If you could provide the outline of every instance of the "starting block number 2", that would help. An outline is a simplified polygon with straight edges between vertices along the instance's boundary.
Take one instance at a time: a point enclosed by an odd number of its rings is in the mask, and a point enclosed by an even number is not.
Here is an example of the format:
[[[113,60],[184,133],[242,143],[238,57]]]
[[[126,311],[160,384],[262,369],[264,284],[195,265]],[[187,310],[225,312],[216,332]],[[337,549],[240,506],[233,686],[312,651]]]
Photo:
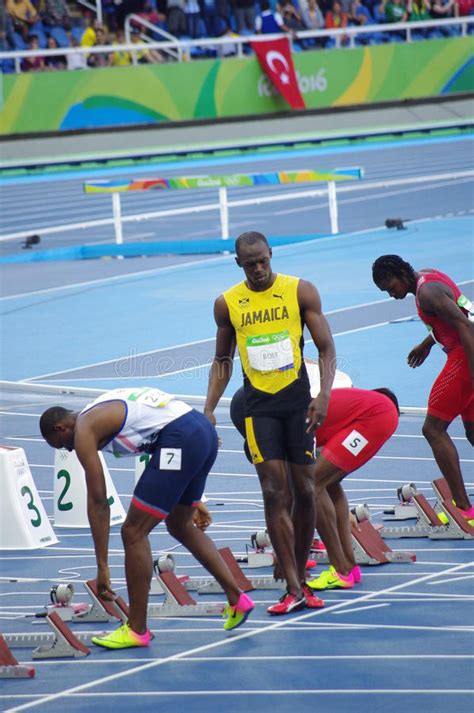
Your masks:
[[[64,469],[60,469],[57,474],[56,477],[58,481],[63,478],[65,481],[64,486],[58,496],[57,503],[57,507],[59,511],[66,512],[71,510],[75,507],[71,500],[64,502],[65,497],[70,489],[71,485],[71,475],[69,471]],[[112,494],[107,500],[110,507],[114,502],[114,498]]]

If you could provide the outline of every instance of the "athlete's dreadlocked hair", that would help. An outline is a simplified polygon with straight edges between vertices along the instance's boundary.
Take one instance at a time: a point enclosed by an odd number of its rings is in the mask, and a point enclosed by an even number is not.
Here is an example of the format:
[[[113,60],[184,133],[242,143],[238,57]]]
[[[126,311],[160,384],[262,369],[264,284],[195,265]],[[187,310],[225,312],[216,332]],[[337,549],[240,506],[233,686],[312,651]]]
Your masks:
[[[401,278],[404,277],[412,277],[414,272],[414,268],[400,257],[396,255],[383,255],[376,259],[372,266],[372,274],[374,283],[379,286],[387,281],[391,277]]]
[[[258,242],[262,242],[269,247],[268,242],[266,238],[262,233],[254,231],[250,231],[241,234],[235,241],[235,252],[238,256],[239,250],[243,245],[252,245]]]
[[[39,425],[42,436],[46,439],[53,431],[56,424],[67,416],[67,415],[73,412],[60,406],[54,406],[47,409],[41,416]]]

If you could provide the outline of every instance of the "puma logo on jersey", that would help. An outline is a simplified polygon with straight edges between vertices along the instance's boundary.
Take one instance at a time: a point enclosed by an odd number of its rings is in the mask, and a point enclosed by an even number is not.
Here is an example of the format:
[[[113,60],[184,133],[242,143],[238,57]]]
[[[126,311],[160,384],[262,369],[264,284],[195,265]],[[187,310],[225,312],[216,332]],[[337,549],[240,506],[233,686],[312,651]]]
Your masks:
[[[275,294],[273,294],[273,297],[283,300],[283,295]]]

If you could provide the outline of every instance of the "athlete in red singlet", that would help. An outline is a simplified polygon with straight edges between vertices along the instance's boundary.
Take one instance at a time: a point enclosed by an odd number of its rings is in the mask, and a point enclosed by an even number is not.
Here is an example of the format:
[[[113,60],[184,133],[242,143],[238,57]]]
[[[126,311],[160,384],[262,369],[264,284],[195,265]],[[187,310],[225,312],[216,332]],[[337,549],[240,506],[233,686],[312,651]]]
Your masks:
[[[397,255],[386,255],[378,258],[372,266],[373,280],[378,287],[396,299],[403,299],[410,293],[415,295],[418,314],[431,332],[425,339],[411,350],[408,356],[408,364],[413,368],[420,366],[428,356],[436,340],[447,354],[447,361],[434,383],[429,396],[427,414],[423,428],[423,433],[431,447],[438,466],[449,484],[455,503],[469,521],[474,520],[474,507],[471,507],[462,476],[457,450],[446,429],[457,416],[461,416],[468,441],[474,446],[474,322],[473,305],[461,292],[458,286],[445,274],[429,267],[416,272],[411,265]]]
[[[318,457],[314,468],[315,486],[316,526],[318,533],[325,545],[331,567],[314,580],[307,582],[309,588],[319,590],[341,588],[351,588],[362,579],[360,570],[355,561],[352,543],[348,504],[341,483],[345,477],[365,464],[376,454],[397,428],[399,411],[397,398],[389,389],[383,388],[370,391],[356,388],[334,388],[331,392],[326,419],[314,432]],[[246,437],[243,387],[233,395],[230,411],[232,421],[241,434]],[[244,449],[250,461],[250,454],[246,443]]]

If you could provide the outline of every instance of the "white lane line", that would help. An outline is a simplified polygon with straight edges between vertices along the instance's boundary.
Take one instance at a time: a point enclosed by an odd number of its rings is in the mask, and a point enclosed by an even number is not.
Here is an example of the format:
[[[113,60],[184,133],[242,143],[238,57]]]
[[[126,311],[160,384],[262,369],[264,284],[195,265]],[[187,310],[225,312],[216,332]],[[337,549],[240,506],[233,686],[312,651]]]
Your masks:
[[[63,699],[73,694],[152,669],[164,664],[173,662],[187,656],[215,649],[265,633],[283,628],[288,625],[288,621],[280,621],[255,631],[245,632],[236,636],[194,648],[154,662],[150,662],[115,674],[99,678],[93,681],[66,689],[55,694],[47,695],[40,699],[11,709],[11,713],[49,703],[54,700]],[[364,595],[358,599],[342,602],[321,610],[314,610],[295,618],[291,622],[302,621],[335,611],[351,606],[355,603],[367,601],[382,595],[395,592],[423,582],[427,582],[440,576],[446,576],[473,566],[474,562],[460,564],[441,573],[430,574],[380,591]]]
[[[225,690],[219,691],[213,690],[168,691],[170,690],[141,692],[134,691],[90,693],[73,692],[68,694],[71,698],[97,698],[101,699],[108,698],[144,698],[173,697],[196,698],[200,696],[235,698],[237,696],[245,696],[250,697],[255,695],[268,696],[280,696],[284,695],[293,696],[312,695],[310,696],[335,695],[408,695],[473,695],[473,689],[399,689],[323,689],[319,688],[313,689],[292,689],[270,689],[259,690],[251,689]],[[42,704],[42,700],[35,700],[30,703],[8,709],[8,713],[12,713]],[[18,699],[36,699],[42,694],[22,694],[13,696]],[[156,664],[160,665],[161,661]]]
[[[52,376],[56,374],[61,375],[71,372],[93,367],[106,365],[129,360],[135,360],[139,358],[157,353],[185,348],[214,341],[215,337],[211,338],[207,338],[170,346],[168,347],[162,347],[142,352],[129,354],[111,359],[87,364],[86,366],[81,366],[43,374],[22,380],[21,383],[28,383],[32,381]],[[114,378],[128,378],[119,376]]]
[[[392,605],[389,603],[380,603],[378,604],[374,604],[361,607],[358,607],[341,611],[334,612],[334,615],[341,615],[359,613],[360,611],[364,611],[372,609],[388,607]]]

